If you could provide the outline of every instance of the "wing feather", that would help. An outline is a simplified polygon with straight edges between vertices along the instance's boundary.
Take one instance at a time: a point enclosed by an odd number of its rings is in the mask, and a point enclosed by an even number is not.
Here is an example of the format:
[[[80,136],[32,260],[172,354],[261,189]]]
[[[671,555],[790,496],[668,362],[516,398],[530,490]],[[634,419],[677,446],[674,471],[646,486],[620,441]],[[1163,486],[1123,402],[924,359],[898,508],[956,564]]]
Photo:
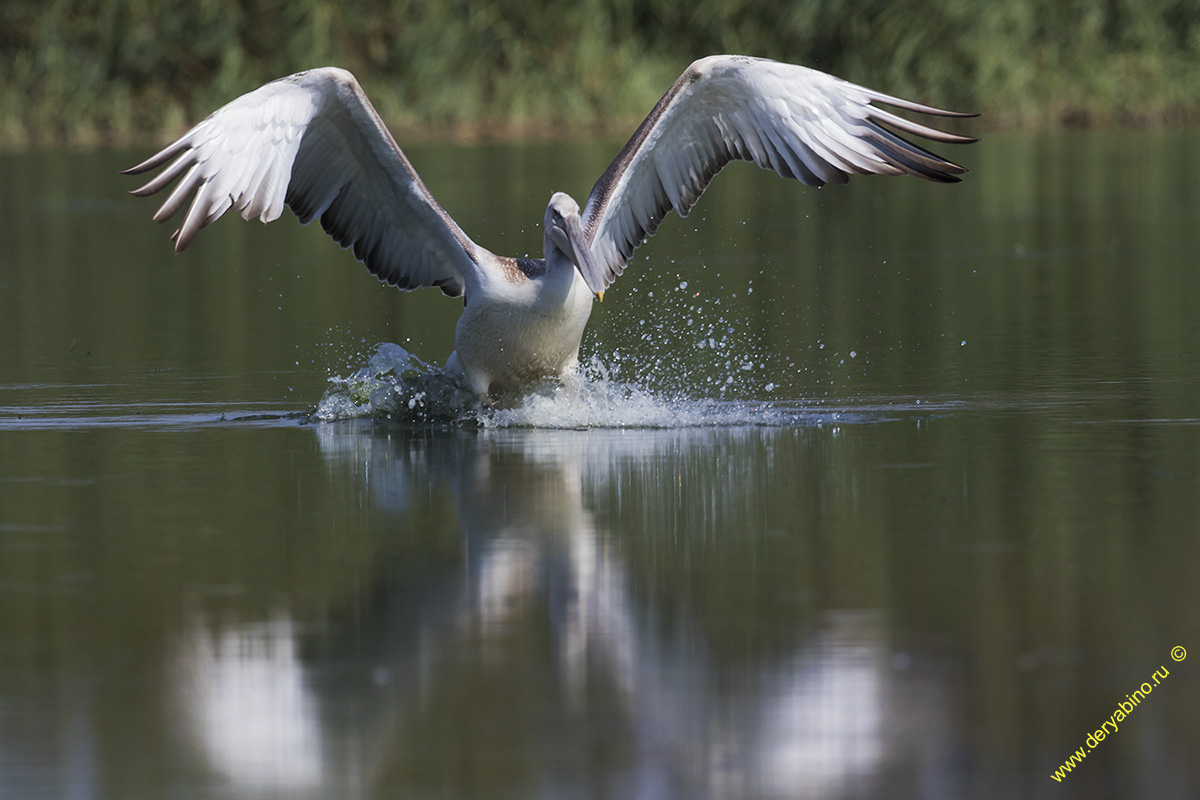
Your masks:
[[[871,90],[804,67],[742,56],[714,56],[694,62],[669,89],[593,187],[582,214],[582,221],[608,285],[621,274],[634,249],[655,232],[670,210],[685,217],[716,174],[732,160],[743,160],[811,186],[846,182],[851,174],[915,175],[932,181],[955,182],[966,169],[902,138],[890,129],[944,143],[968,143],[976,140],[909,120],[874,104],[879,103],[910,111],[944,117],[974,116],[928,106]]]
[[[173,237],[176,253],[185,250],[200,230],[234,208],[246,219],[276,220],[288,206],[304,225],[319,218],[324,229],[386,283],[408,290],[434,285],[454,297],[462,294],[466,285],[475,280],[482,260],[492,255],[472,242],[432,197],[350,73],[333,67],[305,71],[267,84],[222,107],[163,150],[129,170],[128,175],[168,166],[132,194],[148,197],[179,180],[153,218],[160,222],[175,216],[191,197],[191,204]]]

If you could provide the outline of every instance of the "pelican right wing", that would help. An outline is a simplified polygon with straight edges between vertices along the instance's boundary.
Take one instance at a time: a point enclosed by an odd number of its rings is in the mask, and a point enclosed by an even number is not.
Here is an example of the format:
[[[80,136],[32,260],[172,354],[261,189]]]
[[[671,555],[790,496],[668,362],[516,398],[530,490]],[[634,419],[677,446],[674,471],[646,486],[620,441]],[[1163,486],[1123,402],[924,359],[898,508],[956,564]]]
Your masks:
[[[210,115],[173,144],[125,173],[139,174],[176,160],[132,194],[151,195],[183,176],[153,218],[161,223],[175,215],[194,192],[195,197],[172,238],[177,253],[186,248],[198,232],[234,207],[247,219],[276,220],[286,204],[305,225],[319,217],[324,230],[384,282],[405,290],[436,285],[449,296],[460,296],[487,252],[473,243],[432,197],[349,71],[321,67],[282,78],[240,97]]]
[[[846,182],[850,174],[908,174],[939,182],[954,182],[965,169],[910,142],[888,128],[946,143],[970,143],[976,139],[936,130],[878,107],[878,103],[942,117],[975,116],[938,109],[880,93],[806,67],[744,56],[728,55],[703,58],[690,65],[661,99],[593,187],[581,216],[606,287],[620,275],[636,247],[653,234],[670,210],[685,217],[716,174],[732,160],[744,160],[809,185]]]

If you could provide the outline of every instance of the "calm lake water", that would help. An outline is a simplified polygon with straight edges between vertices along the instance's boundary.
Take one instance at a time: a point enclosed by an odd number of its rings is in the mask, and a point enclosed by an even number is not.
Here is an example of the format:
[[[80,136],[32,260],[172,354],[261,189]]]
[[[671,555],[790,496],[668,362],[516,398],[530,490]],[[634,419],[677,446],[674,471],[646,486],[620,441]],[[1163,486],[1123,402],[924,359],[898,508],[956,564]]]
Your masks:
[[[327,390],[366,368],[381,342],[440,365],[449,353],[460,304],[430,291],[407,296],[384,287],[314,227],[222,220],[176,258],[149,202],[125,195],[136,181],[115,174],[145,152],[57,152],[0,156],[0,798],[1192,798],[1200,794],[1200,339],[1200,139],[1194,131],[996,135],[951,153],[974,171],[956,187],[877,177],[814,191],[738,164],[721,175],[688,220],[669,219],[595,310],[584,345],[590,380],[577,396],[541,395],[492,415],[453,424],[394,419],[307,420]],[[434,193],[474,239],[500,253],[539,253],[544,203],[559,188],[582,198],[620,143],[407,148]]]

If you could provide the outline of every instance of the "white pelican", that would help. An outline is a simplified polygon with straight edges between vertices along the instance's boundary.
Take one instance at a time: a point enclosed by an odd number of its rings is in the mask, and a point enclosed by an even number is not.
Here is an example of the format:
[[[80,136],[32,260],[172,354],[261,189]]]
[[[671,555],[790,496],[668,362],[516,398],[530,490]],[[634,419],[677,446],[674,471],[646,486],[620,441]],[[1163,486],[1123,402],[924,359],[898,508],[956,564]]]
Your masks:
[[[903,139],[889,128],[948,144],[977,141],[919,124],[874,105],[878,103],[941,117],[969,116],[892,97],[805,67],[736,55],[703,58],[690,65],[659,101],[593,187],[581,212],[575,200],[560,191],[551,197],[544,218],[544,259],[502,257],[474,243],[433,198],[350,73],[338,68],[313,69],[270,82],[219,109],[163,150],[126,172],[135,175],[176,160],[133,194],[146,197],[184,176],[154,216],[156,222],[172,218],[194,192],[195,197],[173,237],[176,253],[186,248],[200,230],[235,206],[245,219],[276,220],[287,205],[304,225],[319,217],[323,228],[383,282],[404,290],[433,286],[465,300],[446,370],[486,404],[491,391],[518,388],[540,378],[564,376],[577,368],[580,340],[593,303],[622,272],[634,249],[653,233],[670,210],[685,217],[716,173],[732,160],[746,160],[808,185],[846,182],[850,174],[915,175],[932,181],[955,182],[965,169]]]

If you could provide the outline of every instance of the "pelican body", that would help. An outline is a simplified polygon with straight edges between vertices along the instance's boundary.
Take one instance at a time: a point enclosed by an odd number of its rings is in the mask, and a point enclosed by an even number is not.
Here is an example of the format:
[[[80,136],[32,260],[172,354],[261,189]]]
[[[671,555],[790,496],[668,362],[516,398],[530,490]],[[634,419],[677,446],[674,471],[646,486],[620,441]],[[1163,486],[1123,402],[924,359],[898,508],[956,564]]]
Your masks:
[[[169,220],[195,195],[172,239],[180,253],[204,227],[235,207],[245,219],[276,220],[288,206],[304,225],[319,217],[323,228],[382,281],[405,291],[434,286],[465,301],[446,371],[485,403],[494,392],[521,388],[539,379],[564,377],[577,368],[580,341],[594,302],[622,273],[635,248],[652,235],[668,212],[686,216],[713,178],[729,161],[744,160],[810,186],[846,182],[851,174],[915,175],[932,181],[954,182],[967,170],[908,141],[898,131],[945,143],[968,143],[976,140],[930,127],[883,109],[876,103],[940,117],[972,116],[899,99],[802,66],[729,54],[701,59],[690,65],[655,106],[589,193],[583,209],[568,195],[556,191],[545,210],[542,260],[499,256],[472,241],[434,199],[349,71],[330,67],[310,70],[276,80],[230,102],[127,174],[168,166],[132,194],[150,196],[180,179],[153,219]]]
[[[486,398],[492,384],[501,389],[517,388],[547,377],[562,376],[577,367],[580,342],[592,308],[593,294],[582,274],[584,269],[596,269],[582,234],[577,203],[566,194],[557,192],[551,199],[544,222],[544,259],[505,259],[493,256],[492,269],[482,270],[481,285],[466,293],[465,307],[456,327],[455,348],[447,363],[446,372],[461,378],[480,399]],[[486,298],[473,303],[475,297]]]

